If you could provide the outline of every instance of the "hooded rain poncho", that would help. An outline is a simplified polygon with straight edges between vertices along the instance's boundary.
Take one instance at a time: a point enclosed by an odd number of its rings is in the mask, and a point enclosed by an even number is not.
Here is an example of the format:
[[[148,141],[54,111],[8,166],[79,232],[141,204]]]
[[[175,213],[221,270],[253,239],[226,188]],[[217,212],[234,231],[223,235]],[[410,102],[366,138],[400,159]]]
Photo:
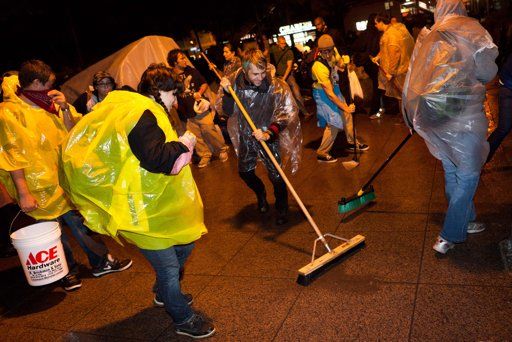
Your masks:
[[[234,90],[256,126],[264,131],[273,123],[277,123],[282,129],[279,134],[276,141],[267,142],[276,159],[282,161],[283,168],[290,162],[292,175],[297,172],[301,158],[302,134],[296,102],[287,84],[281,80],[267,75],[260,87],[252,86],[246,81],[241,68],[231,78]],[[235,103],[233,113],[228,122],[228,131],[236,152],[240,159],[245,159],[239,155],[248,149],[240,149],[241,141],[250,144],[260,144],[252,136],[252,130],[237,105]],[[250,171],[249,166],[239,162],[239,172],[245,172]]]
[[[466,10],[460,0],[438,0],[435,15],[435,24],[429,33],[425,28],[418,38],[411,61],[404,88],[403,97],[404,114],[406,119],[425,140],[431,153],[438,159],[448,158],[457,166],[479,171],[485,160],[489,150],[486,137],[488,123],[483,110],[483,103],[485,96],[485,84],[494,78],[498,69],[494,61],[498,54],[497,48],[488,32],[475,19],[467,17]]]
[[[60,185],[58,164],[59,160],[59,147],[67,135],[67,131],[60,110],[58,115],[50,113],[40,108],[32,106],[16,95],[16,91],[19,86],[18,76],[14,75],[4,78],[2,85],[4,100],[0,105],[0,182],[4,184],[11,197],[19,201],[17,191],[9,172],[23,169],[29,190],[38,202],[38,208],[28,214],[36,219],[47,220],[54,219],[71,210],[72,206]],[[76,122],[81,116],[70,104],[70,112]]]

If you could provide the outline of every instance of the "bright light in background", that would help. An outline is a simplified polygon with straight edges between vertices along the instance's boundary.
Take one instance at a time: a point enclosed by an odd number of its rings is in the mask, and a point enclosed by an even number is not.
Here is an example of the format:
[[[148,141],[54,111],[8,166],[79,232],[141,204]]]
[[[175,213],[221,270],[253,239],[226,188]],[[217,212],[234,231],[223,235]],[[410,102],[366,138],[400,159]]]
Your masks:
[[[367,26],[368,20],[366,20],[362,21],[356,22],[356,28],[358,31],[362,31],[366,30]]]

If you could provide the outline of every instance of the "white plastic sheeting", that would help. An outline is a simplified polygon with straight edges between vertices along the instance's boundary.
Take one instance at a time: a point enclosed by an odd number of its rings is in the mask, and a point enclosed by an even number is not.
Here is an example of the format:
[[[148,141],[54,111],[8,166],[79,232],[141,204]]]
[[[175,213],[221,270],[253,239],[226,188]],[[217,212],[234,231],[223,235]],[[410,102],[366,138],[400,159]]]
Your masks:
[[[161,36],[146,36],[136,41],[131,43],[113,54],[94,64],[76,75],[63,84],[61,89],[67,97],[68,102],[72,103],[79,95],[87,90],[92,81],[93,75],[99,71],[106,71],[114,77],[119,88],[120,87],[126,85],[136,89],[142,74],[151,63],[166,63],[167,55],[170,50],[180,48],[172,38]]]

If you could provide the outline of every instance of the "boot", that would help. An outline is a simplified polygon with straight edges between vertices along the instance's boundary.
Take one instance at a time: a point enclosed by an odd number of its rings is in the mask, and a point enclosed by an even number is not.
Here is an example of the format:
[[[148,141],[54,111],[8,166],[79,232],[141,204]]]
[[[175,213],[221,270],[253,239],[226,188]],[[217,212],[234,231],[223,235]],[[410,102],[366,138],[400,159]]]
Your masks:
[[[269,210],[269,205],[266,199],[266,192],[264,191],[258,194],[257,193],[258,208],[258,212],[262,214],[265,213],[267,213]]]

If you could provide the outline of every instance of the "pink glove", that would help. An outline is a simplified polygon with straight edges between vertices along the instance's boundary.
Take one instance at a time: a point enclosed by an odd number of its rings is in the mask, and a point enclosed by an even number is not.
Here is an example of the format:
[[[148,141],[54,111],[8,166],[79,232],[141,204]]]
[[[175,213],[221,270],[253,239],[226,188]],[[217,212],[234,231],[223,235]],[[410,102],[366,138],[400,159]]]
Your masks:
[[[189,152],[181,154],[175,162],[171,171],[171,175],[175,175],[179,173],[183,167],[189,164],[191,160],[195,144],[196,144],[196,139],[195,135],[188,131],[187,131],[181,136],[177,139],[184,144],[189,150]]]

